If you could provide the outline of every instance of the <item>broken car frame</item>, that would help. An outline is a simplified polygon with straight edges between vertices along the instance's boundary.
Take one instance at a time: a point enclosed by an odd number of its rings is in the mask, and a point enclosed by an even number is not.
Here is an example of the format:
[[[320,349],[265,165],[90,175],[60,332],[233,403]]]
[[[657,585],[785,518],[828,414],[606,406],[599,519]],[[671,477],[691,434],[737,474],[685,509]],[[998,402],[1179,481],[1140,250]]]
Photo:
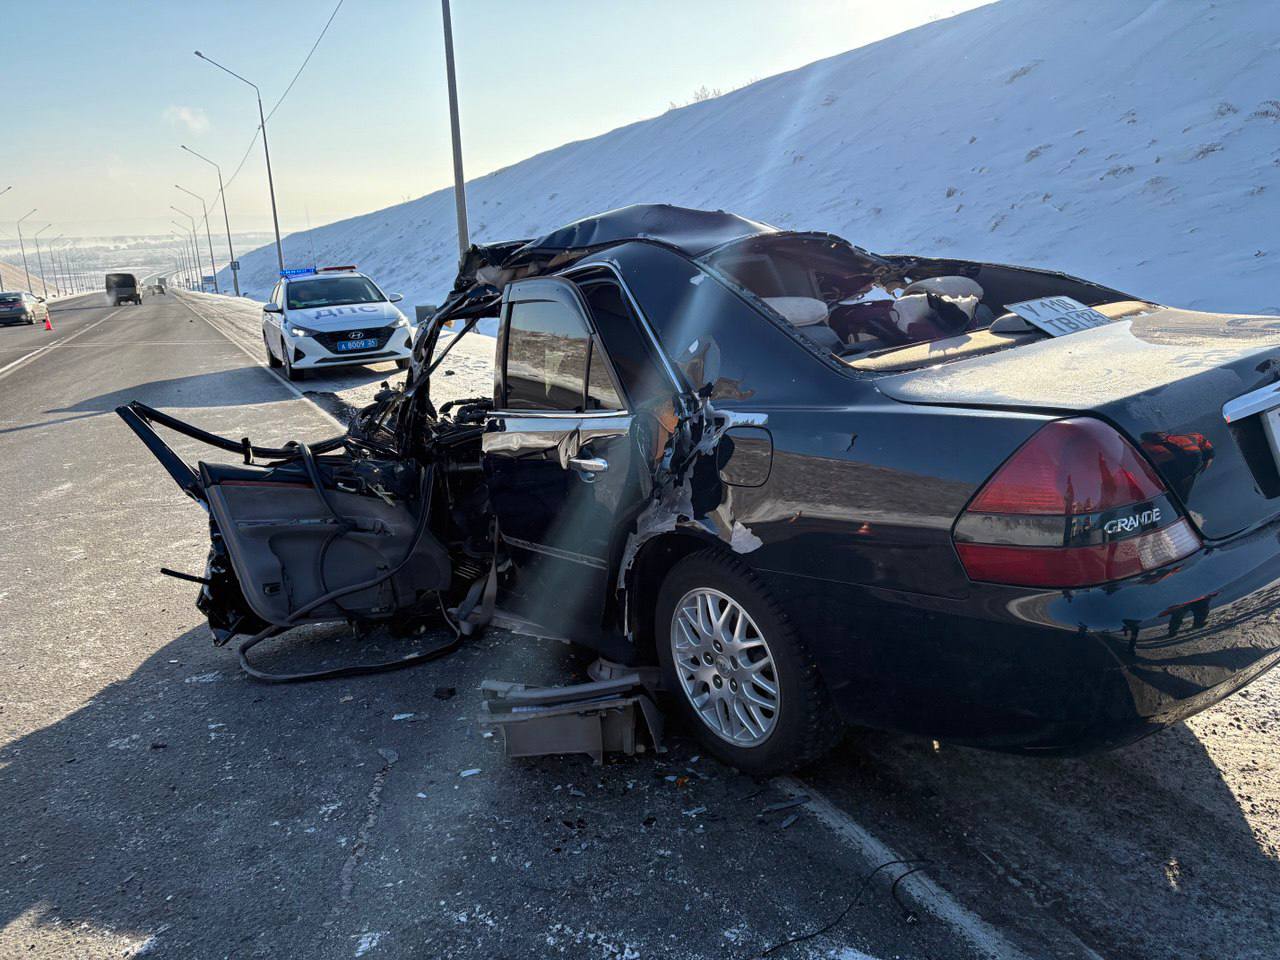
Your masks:
[[[1280,579],[1274,495],[1219,497],[1267,471],[1265,439],[1220,418],[1224,376],[1244,393],[1273,381],[1257,360],[1280,344],[1274,318],[1228,318],[1174,311],[1062,273],[954,260],[876,256],[827,234],[786,232],[732,215],[648,204],[587,218],[537,240],[469,247],[450,295],[418,337],[405,390],[386,390],[339,438],[270,450],[211,436],[135,403],[119,411],[185,491],[210,509],[212,549],[199,600],[219,642],[244,633],[242,651],[291,625],[322,620],[415,622],[444,615],[461,636],[486,623],[581,644],[623,667],[661,668],[662,687],[707,747],[753,773],[790,769],[821,755],[847,721],[999,749],[1066,752],[1115,746],[1176,721],[1234,691],[1280,658],[1280,635],[1270,620]],[[430,376],[460,337],[488,318],[498,320],[494,395],[435,407]],[[241,456],[242,464],[187,466],[151,429],[153,422]],[[1057,305],[1091,323],[1059,321],[1070,337],[1048,332],[1023,303]],[[1166,397],[1168,416],[1152,420],[1151,393]],[[460,328],[438,352],[446,323]],[[1178,612],[1199,603],[1190,626]]]

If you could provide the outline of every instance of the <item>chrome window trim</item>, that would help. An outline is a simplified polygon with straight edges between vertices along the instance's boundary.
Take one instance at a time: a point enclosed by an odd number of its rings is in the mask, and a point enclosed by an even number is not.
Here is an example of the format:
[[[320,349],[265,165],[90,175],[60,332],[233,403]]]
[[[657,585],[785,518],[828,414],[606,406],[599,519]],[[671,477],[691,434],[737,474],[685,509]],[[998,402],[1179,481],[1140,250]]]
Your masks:
[[[516,410],[497,410],[487,411],[484,416],[487,419],[500,417],[510,419],[537,418],[546,419],[563,419],[567,420],[590,419],[622,418],[632,416],[629,410],[616,411],[612,410],[606,410],[583,412],[547,410]]]

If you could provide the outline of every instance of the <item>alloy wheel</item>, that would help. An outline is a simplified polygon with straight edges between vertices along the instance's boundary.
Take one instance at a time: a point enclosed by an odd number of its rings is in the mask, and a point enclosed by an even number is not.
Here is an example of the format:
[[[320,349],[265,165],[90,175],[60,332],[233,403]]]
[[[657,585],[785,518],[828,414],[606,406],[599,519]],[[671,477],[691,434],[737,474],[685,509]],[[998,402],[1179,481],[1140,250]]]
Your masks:
[[[760,746],[774,730],[780,709],[780,689],[774,659],[765,637],[746,610],[728,595],[706,587],[691,590],[677,603],[670,627],[670,643],[675,670],[684,693],[700,718],[714,734],[739,747]]]

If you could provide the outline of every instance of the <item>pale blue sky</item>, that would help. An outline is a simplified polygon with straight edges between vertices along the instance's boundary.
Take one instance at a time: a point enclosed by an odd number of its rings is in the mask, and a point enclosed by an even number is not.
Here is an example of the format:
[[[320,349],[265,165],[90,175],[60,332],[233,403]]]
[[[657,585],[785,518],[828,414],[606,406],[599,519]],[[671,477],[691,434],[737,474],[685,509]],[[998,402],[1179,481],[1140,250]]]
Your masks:
[[[6,137],[0,140],[0,188],[15,185],[0,201],[0,226],[11,233],[12,221],[35,205],[41,211],[32,222],[52,222],[69,235],[168,233],[169,205],[199,206],[171,188],[175,182],[212,198],[217,186],[213,170],[177,149],[184,142],[220,163],[229,177],[251,140],[257,122],[252,90],[194,57],[197,48],[259,84],[269,111],[299,66],[336,0],[211,0],[195,3],[83,0],[4,4]],[[699,86],[732,88],[978,5],[982,0],[658,0],[628,3],[606,0],[453,0],[466,170],[474,177],[552,147],[660,113],[673,101],[686,102]],[[421,195],[451,182],[439,4],[434,0],[347,0],[300,80],[268,126],[283,230],[318,225]],[[226,193],[236,231],[270,228],[260,145]]]

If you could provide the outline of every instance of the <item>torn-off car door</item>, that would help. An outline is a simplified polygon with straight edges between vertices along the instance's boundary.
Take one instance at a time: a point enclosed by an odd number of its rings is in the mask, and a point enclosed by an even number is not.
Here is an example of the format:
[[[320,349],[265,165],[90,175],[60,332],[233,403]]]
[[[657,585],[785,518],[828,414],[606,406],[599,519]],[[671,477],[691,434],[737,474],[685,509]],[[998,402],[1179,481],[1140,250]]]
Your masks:
[[[627,530],[649,487],[640,472],[648,468],[637,455],[635,422],[576,285],[562,278],[537,278],[509,284],[504,299],[497,355],[495,406],[483,437],[483,459],[492,507],[511,566],[503,608],[522,630],[589,643],[607,653],[610,640],[605,620],[619,532]]]

